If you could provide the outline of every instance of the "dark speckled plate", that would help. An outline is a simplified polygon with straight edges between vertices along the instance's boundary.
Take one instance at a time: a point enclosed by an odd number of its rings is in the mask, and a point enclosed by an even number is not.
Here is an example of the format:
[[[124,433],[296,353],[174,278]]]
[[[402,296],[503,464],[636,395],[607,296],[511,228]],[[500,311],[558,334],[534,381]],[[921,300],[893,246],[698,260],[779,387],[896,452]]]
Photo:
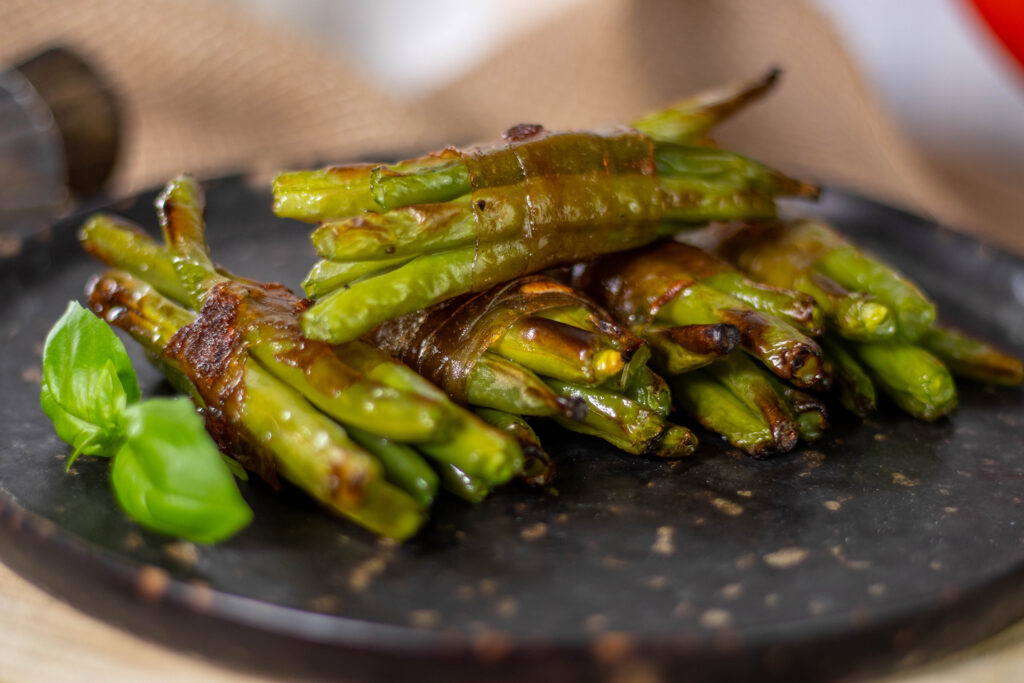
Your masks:
[[[425,681],[521,680],[525,674],[564,681],[593,680],[600,675],[648,680],[758,675],[767,679],[835,678],[921,660],[976,640],[1024,615],[1024,392],[962,384],[962,406],[952,419],[928,426],[888,411],[860,425],[841,417],[822,444],[762,463],[735,456],[705,433],[700,456],[677,464],[625,457],[599,441],[545,429],[541,436],[560,464],[557,492],[540,495],[513,484],[475,508],[449,497],[440,502],[427,529],[403,547],[383,544],[343,520],[329,517],[292,489],[277,495],[255,481],[242,487],[257,516],[252,526],[226,544],[200,549],[141,531],[119,512],[107,487],[107,462],[83,459],[64,475],[65,448],[37,406],[41,344],[48,328],[97,266],[76,249],[73,219],[25,241],[4,240],[0,258],[0,410],[0,547],[5,562],[74,604],[151,638],[267,672]],[[933,294],[951,321],[1024,354],[1024,262],[907,214],[840,192],[829,192],[820,205],[800,209],[830,217],[862,243],[892,259]],[[296,286],[313,257],[304,228],[272,218],[267,195],[236,178],[209,184],[210,239],[215,256],[234,271]],[[151,192],[113,209],[153,227]],[[165,393],[166,386],[129,343],[145,393]]]

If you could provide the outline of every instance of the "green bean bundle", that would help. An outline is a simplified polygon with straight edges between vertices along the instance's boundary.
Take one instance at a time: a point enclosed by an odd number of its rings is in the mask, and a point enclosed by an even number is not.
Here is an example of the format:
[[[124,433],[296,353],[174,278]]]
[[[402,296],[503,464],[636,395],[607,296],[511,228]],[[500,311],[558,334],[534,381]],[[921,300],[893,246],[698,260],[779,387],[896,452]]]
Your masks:
[[[381,351],[358,340],[337,348],[302,336],[297,318],[308,304],[280,286],[235,277],[214,266],[206,246],[202,192],[189,177],[172,180],[157,203],[167,247],[161,247],[134,225],[105,216],[94,216],[83,228],[80,239],[87,250],[116,269],[89,286],[92,309],[142,343],[174,382],[188,392],[199,405],[221,447],[272,484],[282,475],[333,509],[379,533],[403,539],[416,531],[435,495],[440,479],[430,463],[481,490],[488,490],[523,472],[522,452],[514,438],[451,402],[440,390]]]
[[[824,312],[829,330],[823,342],[834,372],[842,406],[863,417],[876,407],[876,387],[903,410],[923,420],[934,420],[949,414],[958,404],[952,373],[996,384],[1020,384],[1024,378],[1024,367],[1021,362],[984,343],[936,324],[936,306],[907,278],[882,261],[860,250],[822,221],[804,219],[791,221],[723,227],[717,230],[717,251],[752,277],[778,286],[791,287],[814,297]]]
[[[620,326],[582,295],[544,275],[523,276],[480,293],[459,296],[424,310],[385,322],[366,335],[366,340],[397,357],[447,392],[455,401],[512,415],[550,417],[569,430],[595,435],[632,454],[677,457],[692,454],[697,442],[691,431],[665,421],[669,406],[667,384],[645,366],[649,353],[642,340]]]
[[[824,404],[785,382],[804,388],[823,388],[829,381],[821,349],[811,336],[823,332],[821,313],[809,295],[764,285],[746,279],[721,259],[691,245],[663,242],[621,254],[604,256],[574,270],[574,283],[607,307],[614,317],[651,343],[655,368],[668,376],[679,405],[703,426],[726,437],[731,443],[755,457],[790,451],[801,437],[807,440],[819,439],[828,423]]]
[[[817,189],[736,154],[710,146],[702,139],[708,128],[769,88],[776,75],[772,74],[758,82],[692,98],[637,122],[637,128],[616,127],[594,132],[554,132],[529,123],[512,127],[497,144],[461,150],[449,148],[432,155],[393,164],[368,164],[280,174],[274,183],[275,211],[282,216],[325,222],[313,233],[313,243],[323,260],[315,266],[305,284],[306,292],[318,300],[302,317],[303,330],[311,337],[337,343],[352,339],[386,320],[414,312],[459,295],[482,291],[525,274],[607,253],[633,248],[712,220],[774,217],[776,196],[816,196]]]

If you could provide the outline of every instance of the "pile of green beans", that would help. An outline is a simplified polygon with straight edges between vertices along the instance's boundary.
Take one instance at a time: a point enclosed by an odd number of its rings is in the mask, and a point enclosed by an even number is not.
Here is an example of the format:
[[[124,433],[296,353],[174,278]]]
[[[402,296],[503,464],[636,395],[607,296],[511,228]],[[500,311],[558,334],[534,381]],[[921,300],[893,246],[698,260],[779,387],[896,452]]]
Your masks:
[[[499,429],[456,404],[420,376],[371,345],[359,340],[335,347],[302,336],[297,316],[304,303],[286,291],[230,275],[213,264],[206,245],[203,198],[198,186],[189,176],[172,180],[157,203],[166,245],[159,245],[138,227],[107,215],[96,215],[84,225],[79,238],[88,252],[115,269],[90,284],[89,295],[93,310],[140,342],[179,388],[184,388],[209,415],[217,415],[231,440],[244,451],[255,452],[274,474],[289,480],[332,509],[382,535],[404,538],[417,531],[442,484],[461,494],[473,489],[473,498],[526,472],[519,442],[506,430]],[[192,359],[167,353],[177,335],[191,329],[195,344],[212,358],[237,350],[241,386],[226,399],[203,373],[206,358]],[[232,315],[230,327],[215,324]],[[239,338],[226,339],[225,328]]]

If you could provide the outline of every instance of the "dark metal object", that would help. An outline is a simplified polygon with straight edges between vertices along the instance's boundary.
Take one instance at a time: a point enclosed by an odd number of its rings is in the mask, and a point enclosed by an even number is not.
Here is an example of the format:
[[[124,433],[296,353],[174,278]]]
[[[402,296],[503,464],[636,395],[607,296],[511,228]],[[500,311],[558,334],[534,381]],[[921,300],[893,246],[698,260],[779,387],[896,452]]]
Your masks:
[[[60,132],[47,105],[27,79],[16,69],[0,65],[0,239],[13,232],[27,233],[50,224],[70,205],[66,182],[65,156]]]
[[[546,680],[581,681],[617,676],[647,680],[758,678],[796,680],[833,679],[919,661],[978,640],[1024,615],[1024,392],[961,383],[961,407],[951,420],[928,426],[889,410],[863,424],[839,416],[830,434],[816,446],[760,463],[734,454],[705,433],[700,456],[671,464],[624,456],[600,441],[546,428],[539,435],[558,463],[557,493],[510,486],[475,507],[445,496],[424,532],[402,547],[382,543],[342,520],[329,517],[293,489],[274,494],[256,480],[242,486],[257,515],[253,525],[229,543],[198,550],[140,530],[121,515],[108,489],[107,462],[83,459],[64,475],[65,448],[37,406],[40,348],[47,330],[97,266],[74,244],[77,217],[0,253],[0,335],[5,353],[0,354],[0,554],[9,565],[68,601],[140,634],[259,670],[330,678],[435,681],[522,680],[529,674]],[[951,321],[1024,354],[1024,261],[906,214],[841,192],[830,192],[820,205],[798,207],[833,219],[865,246],[891,259],[934,295]],[[268,197],[237,178],[208,185],[209,234],[214,255],[233,271],[295,286],[315,258],[302,226],[271,218]],[[151,193],[111,209],[155,228]],[[129,341],[145,393],[169,391]]]
[[[19,72],[26,78],[48,107],[59,131],[64,151],[68,188],[77,195],[89,195],[101,190],[112,172],[118,156],[121,134],[121,118],[118,103],[108,82],[76,52],[64,47],[56,46],[35,55],[16,65]]]

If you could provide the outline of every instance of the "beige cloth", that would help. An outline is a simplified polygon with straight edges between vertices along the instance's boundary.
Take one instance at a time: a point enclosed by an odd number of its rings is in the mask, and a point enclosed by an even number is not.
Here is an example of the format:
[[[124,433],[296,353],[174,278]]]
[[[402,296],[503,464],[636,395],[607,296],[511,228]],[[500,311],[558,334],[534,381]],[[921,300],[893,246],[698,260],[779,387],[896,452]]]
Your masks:
[[[856,189],[977,232],[1024,252],[1019,216],[1024,214],[1024,189],[974,168],[969,172],[923,163],[884,116],[826,22],[800,0],[635,1],[599,0],[585,4],[508,47],[455,84],[414,103],[393,104],[330,54],[311,48],[298,37],[244,20],[220,6],[196,0],[7,0],[0,5],[0,61],[8,61],[57,41],[85,53],[115,84],[125,103],[126,144],[114,185],[119,194],[153,185],[182,170],[205,174],[244,169],[262,170],[375,153],[400,153],[487,138],[520,121],[541,122],[552,127],[579,127],[627,119],[701,87],[758,74],[772,64],[787,71],[775,95],[723,127],[718,138],[728,146],[809,178]],[[242,676],[161,649],[95,621],[50,598],[0,566],[0,680],[81,679],[139,680],[147,669],[167,672],[166,679],[236,679]],[[962,664],[932,666],[922,674],[946,681],[1002,679],[1024,663],[1018,628],[995,653],[974,654]]]

